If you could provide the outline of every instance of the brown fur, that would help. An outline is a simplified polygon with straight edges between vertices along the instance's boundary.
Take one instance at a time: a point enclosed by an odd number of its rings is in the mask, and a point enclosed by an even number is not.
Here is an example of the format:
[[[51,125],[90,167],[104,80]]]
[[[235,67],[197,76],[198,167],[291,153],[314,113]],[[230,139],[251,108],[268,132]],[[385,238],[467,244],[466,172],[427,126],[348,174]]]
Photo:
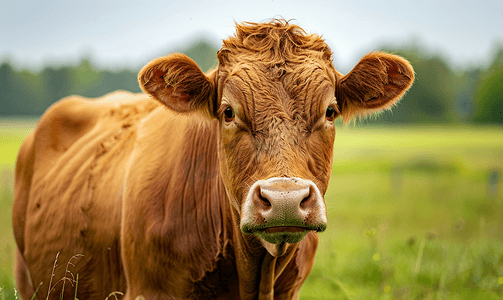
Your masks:
[[[236,35],[225,40],[218,54],[219,67],[205,75],[192,60],[180,53],[153,60],[140,71],[139,79],[142,89],[157,101],[144,94],[115,93],[93,101],[78,97],[71,97],[57,103],[44,114],[35,130],[23,143],[17,161],[13,218],[14,233],[18,247],[16,279],[23,299],[29,299],[42,281],[36,299],[46,299],[54,258],[60,253],[53,283],[67,275],[63,266],[71,260],[68,270],[79,275],[77,298],[82,299],[103,299],[112,291],[126,292],[125,299],[131,300],[140,295],[150,299],[295,299],[312,266],[318,239],[317,233],[311,232],[297,244],[271,244],[254,235],[245,235],[240,229],[242,203],[254,182],[274,177],[294,177],[312,181],[324,196],[330,178],[335,130],[332,118],[325,117],[328,107],[332,107],[346,120],[393,106],[411,85],[414,75],[409,63],[398,56],[382,53],[368,53],[348,75],[343,76],[334,69],[329,48],[320,36],[307,34],[299,27],[280,20],[267,23],[236,24]],[[49,298],[58,299],[63,284],[59,282]],[[75,291],[67,282],[65,296],[71,298]],[[226,108],[233,108],[235,118],[224,117]],[[85,256],[71,259],[77,253]]]

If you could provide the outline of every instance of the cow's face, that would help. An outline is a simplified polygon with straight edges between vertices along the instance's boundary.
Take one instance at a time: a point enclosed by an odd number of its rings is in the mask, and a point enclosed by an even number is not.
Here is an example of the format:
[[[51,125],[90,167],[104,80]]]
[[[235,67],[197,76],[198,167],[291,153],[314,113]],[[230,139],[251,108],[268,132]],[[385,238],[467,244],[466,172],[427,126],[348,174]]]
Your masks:
[[[236,55],[226,47],[219,52],[218,89],[219,107],[217,113],[220,123],[220,160],[222,173],[230,199],[240,214],[240,227],[244,233],[257,235],[265,242],[275,244],[299,242],[310,230],[321,231],[325,230],[327,223],[324,197],[331,173],[333,144],[335,133],[334,122],[339,113],[335,91],[335,76],[330,60],[323,60],[323,52],[306,51],[293,57],[299,61],[270,64],[271,58],[257,59],[253,52],[240,49]]]
[[[305,34],[299,27],[278,22],[263,24],[238,25],[236,36],[224,41],[224,46],[219,52],[219,68],[205,76],[194,62],[182,54],[174,54],[153,61],[143,68],[139,77],[142,88],[171,109],[182,112],[197,110],[209,117],[219,119],[219,150],[220,168],[228,196],[240,219],[240,229],[246,234],[256,234],[271,254],[277,255],[281,245],[297,243],[310,231],[324,231],[327,225],[324,196],[330,179],[335,131],[334,122],[341,114],[346,121],[355,116],[364,116],[391,106],[398,101],[413,82],[413,71],[408,62],[398,56],[382,53],[372,53],[364,57],[348,75],[343,76],[333,68],[330,49],[319,36]]]

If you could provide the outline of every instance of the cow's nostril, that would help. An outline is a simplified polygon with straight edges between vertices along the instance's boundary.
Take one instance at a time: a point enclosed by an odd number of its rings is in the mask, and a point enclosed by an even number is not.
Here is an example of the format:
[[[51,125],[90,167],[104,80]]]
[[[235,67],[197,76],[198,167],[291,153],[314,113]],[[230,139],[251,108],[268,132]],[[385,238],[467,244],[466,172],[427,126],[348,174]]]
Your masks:
[[[271,204],[269,200],[261,195],[259,195],[259,198],[264,205],[268,207],[271,207]]]

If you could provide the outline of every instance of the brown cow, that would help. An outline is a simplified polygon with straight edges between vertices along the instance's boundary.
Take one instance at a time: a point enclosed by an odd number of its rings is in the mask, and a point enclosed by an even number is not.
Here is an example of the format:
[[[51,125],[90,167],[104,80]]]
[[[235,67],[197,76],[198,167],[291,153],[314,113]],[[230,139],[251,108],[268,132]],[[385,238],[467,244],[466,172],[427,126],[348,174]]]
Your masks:
[[[236,34],[224,41],[218,56],[219,66],[205,75],[194,62],[183,54],[174,54],[153,60],[140,71],[139,80],[142,89],[149,95],[118,92],[92,101],[79,97],[70,97],[55,104],[44,114],[35,130],[23,143],[17,161],[13,221],[17,250],[16,281],[23,299],[30,299],[37,289],[36,299],[64,297],[71,300],[75,293],[72,278],[78,274],[77,298],[82,299],[105,299],[112,291],[124,292],[126,299],[201,299],[295,299],[313,264],[319,233],[325,229],[327,224],[324,198],[331,172],[334,135],[334,120],[341,115],[345,121],[393,106],[413,83],[414,74],[409,62],[397,56],[383,53],[371,53],[365,56],[348,75],[343,76],[334,69],[329,48],[320,36],[307,34],[299,27],[280,20],[267,23],[245,23],[238,25]]]

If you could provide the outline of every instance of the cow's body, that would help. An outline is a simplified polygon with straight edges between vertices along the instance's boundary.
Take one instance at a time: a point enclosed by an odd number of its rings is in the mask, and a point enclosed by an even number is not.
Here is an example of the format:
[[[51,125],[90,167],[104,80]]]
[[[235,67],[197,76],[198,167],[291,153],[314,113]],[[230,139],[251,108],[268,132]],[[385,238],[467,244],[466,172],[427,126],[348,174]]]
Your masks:
[[[17,161],[13,218],[15,238],[18,245],[16,280],[23,299],[29,299],[37,289],[36,299],[57,299],[64,288],[65,299],[75,296],[74,277],[78,274],[77,299],[105,299],[111,292],[125,292],[125,299],[237,299],[295,299],[313,264],[318,238],[316,231],[323,231],[326,226],[326,212],[323,198],[330,178],[334,123],[338,110],[346,118],[391,107],[412,83],[413,74],[409,64],[401,58],[386,54],[372,54],[365,57],[351,73],[343,77],[332,67],[329,49],[319,37],[305,35],[299,28],[279,20],[266,24],[250,24],[238,26],[238,35],[226,41],[219,55],[220,67],[205,76],[189,58],[176,54],[153,61],[140,72],[139,82],[149,95],[119,92],[95,100],[73,97],[58,102],[45,113],[34,132],[23,143]],[[265,49],[254,48],[263,44]]]
[[[26,165],[18,168],[16,188],[28,191],[24,198],[16,197],[14,216],[29,214],[30,219],[15,218],[16,236],[20,251],[30,268],[35,287],[43,281],[36,296],[46,298],[48,283],[57,254],[60,252],[53,282],[56,287],[53,296],[58,298],[63,283],[55,283],[64,277],[67,261],[74,263],[68,269],[73,275],[79,274],[78,299],[103,299],[114,291],[125,292],[126,280],[121,260],[120,225],[123,194],[127,183],[134,189],[137,183],[156,197],[164,197],[172,227],[169,241],[173,259],[169,271],[151,256],[136,256],[151,274],[142,276],[150,284],[165,288],[167,294],[186,297],[205,298],[218,295],[229,300],[239,298],[239,286],[235,258],[236,254],[248,255],[235,250],[232,228],[235,222],[226,210],[225,193],[218,167],[215,122],[195,121],[193,116],[177,114],[165,109],[146,95],[119,92],[94,101],[76,97],[63,100],[51,108],[42,118],[35,132],[26,140],[19,154],[19,160],[26,161]],[[307,255],[301,271],[296,277],[297,285],[306,277],[314,257]],[[136,211],[139,220],[148,220],[163,209],[152,205],[150,211]],[[23,295],[31,295],[34,291],[27,278],[16,278]],[[314,252],[317,240],[314,235],[301,243],[302,251]],[[184,186],[177,193],[165,195],[170,186]],[[140,223],[134,222],[136,228],[130,230],[141,233],[147,230]],[[75,293],[67,281],[65,300]],[[148,249],[149,244],[146,240],[142,245],[150,252],[163,247]],[[264,251],[255,261],[258,266],[265,255]],[[297,270],[298,266],[293,260],[289,268]],[[42,235],[39,228],[45,228]]]

